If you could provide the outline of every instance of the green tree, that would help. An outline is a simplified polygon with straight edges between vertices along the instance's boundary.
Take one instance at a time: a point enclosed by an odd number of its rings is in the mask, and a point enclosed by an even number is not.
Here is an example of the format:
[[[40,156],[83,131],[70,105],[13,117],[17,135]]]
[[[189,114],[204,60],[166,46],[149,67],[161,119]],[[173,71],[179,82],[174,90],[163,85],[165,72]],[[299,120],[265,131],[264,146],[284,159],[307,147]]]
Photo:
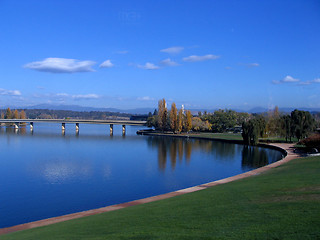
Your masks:
[[[242,135],[244,143],[248,145],[257,145],[260,132],[261,132],[259,120],[257,119],[252,119],[246,122],[243,122],[242,127]]]
[[[293,136],[293,127],[292,120],[290,115],[283,115],[280,120],[281,124],[281,136],[285,138],[287,143],[289,139],[290,143]]]
[[[170,127],[173,132],[174,132],[175,134],[178,129],[177,112],[176,104],[173,102],[171,106],[170,113],[169,112]]]
[[[12,117],[12,113],[10,108],[7,108],[5,116],[5,119],[11,119]]]
[[[291,112],[292,128],[295,136],[297,137],[298,141],[303,138],[307,137],[309,133],[313,131],[314,130],[315,122],[314,118],[312,116],[309,111],[303,111],[295,110]]]

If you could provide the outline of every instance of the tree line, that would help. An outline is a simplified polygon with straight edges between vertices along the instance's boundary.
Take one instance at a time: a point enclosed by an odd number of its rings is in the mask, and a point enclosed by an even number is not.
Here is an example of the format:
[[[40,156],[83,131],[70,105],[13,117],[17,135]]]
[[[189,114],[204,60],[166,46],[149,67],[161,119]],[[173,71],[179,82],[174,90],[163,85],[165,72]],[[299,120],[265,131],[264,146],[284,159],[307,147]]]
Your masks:
[[[21,115],[22,113],[23,118],[36,119],[61,119],[65,118],[82,119],[99,120],[112,119],[130,119],[132,116],[132,114],[115,112],[111,112],[89,111],[83,111],[83,112],[67,110],[60,110],[38,109],[25,109],[11,110],[9,108],[5,110],[0,110],[1,119],[6,119],[4,118],[10,119],[16,117],[22,119]],[[18,116],[17,113],[15,113],[18,112]]]
[[[2,112],[1,110],[1,119],[26,119],[26,114],[24,110],[21,110],[19,111],[16,109],[12,111],[10,108],[7,108],[5,112]]]
[[[178,110],[175,103],[173,102],[169,111],[165,99],[161,99],[158,103],[158,109],[155,109],[154,113],[149,113],[147,121],[147,125],[163,132],[168,131],[175,133],[187,132],[191,131],[200,132],[212,132],[216,133],[231,132],[241,132],[244,142],[249,145],[256,145],[259,138],[270,138],[274,137],[279,138],[283,138],[287,141],[291,142],[293,138],[300,140],[307,137],[311,133],[318,127],[320,127],[320,122],[317,118],[318,115],[313,115],[307,111],[294,110],[289,114],[279,112],[279,108],[275,106],[274,110],[265,113],[257,114],[251,114],[244,112],[237,112],[233,110],[217,110],[212,113],[204,112],[198,112],[198,114],[193,116],[189,110],[185,110],[182,108]]]

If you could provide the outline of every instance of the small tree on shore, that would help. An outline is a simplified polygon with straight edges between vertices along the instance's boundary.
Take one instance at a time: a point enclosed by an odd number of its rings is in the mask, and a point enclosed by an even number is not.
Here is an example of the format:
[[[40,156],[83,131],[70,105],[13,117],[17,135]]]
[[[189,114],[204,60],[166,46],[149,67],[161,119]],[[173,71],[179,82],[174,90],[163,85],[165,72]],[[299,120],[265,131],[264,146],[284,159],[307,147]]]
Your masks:
[[[181,109],[180,108],[177,119],[178,132],[180,133],[183,129],[183,125],[184,119],[183,110]]]
[[[10,108],[7,108],[5,116],[5,119],[11,119],[12,117],[12,113]]]
[[[170,127],[173,132],[176,133],[178,129],[178,125],[177,112],[176,104],[173,102],[171,106],[171,109],[169,115],[170,123]]]
[[[13,119],[19,119],[19,113],[17,109],[16,109],[13,114]]]
[[[26,114],[24,110],[21,110],[20,115],[20,119],[26,119]]]
[[[159,100],[158,105],[158,126],[160,130],[164,131],[167,127],[167,108],[165,99],[161,99],[163,100]]]
[[[186,115],[186,117],[185,128],[188,133],[192,128],[192,115],[190,110],[187,110]]]

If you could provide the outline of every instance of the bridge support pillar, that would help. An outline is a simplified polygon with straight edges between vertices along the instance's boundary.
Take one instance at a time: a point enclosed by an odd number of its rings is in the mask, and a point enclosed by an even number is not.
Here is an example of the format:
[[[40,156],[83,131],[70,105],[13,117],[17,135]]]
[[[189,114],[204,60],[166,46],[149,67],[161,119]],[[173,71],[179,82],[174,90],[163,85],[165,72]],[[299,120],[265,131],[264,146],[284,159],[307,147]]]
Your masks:
[[[126,126],[124,125],[122,125],[122,135],[125,135],[126,131]]]
[[[79,132],[79,123],[76,123],[76,132]]]
[[[19,129],[19,125],[18,124],[20,123],[14,123],[14,129]]]
[[[34,125],[33,127],[33,122],[30,122],[30,131],[33,131]]]
[[[112,137],[113,133],[113,124],[110,124],[110,134]]]
[[[65,129],[65,123],[62,123],[62,130],[64,133]]]

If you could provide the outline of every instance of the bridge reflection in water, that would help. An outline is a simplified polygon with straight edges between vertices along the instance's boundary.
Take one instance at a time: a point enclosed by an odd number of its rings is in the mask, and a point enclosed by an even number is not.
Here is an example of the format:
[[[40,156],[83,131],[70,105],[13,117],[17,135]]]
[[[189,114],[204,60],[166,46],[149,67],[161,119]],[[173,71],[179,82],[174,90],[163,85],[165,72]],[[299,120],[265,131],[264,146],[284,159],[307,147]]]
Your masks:
[[[66,126],[66,124],[75,124],[75,128],[77,135],[79,132],[80,127],[80,123],[83,124],[99,124],[110,125],[110,135],[113,135],[113,126],[116,125],[122,125],[122,134],[125,135],[126,131],[126,125],[135,126],[142,126],[146,124],[146,121],[121,120],[91,120],[69,119],[0,119],[0,126],[13,126],[16,132],[18,132],[21,125],[25,126],[23,125],[29,124],[30,126],[30,131],[33,132],[34,128],[34,123],[59,123],[61,124],[62,134],[65,134]]]

